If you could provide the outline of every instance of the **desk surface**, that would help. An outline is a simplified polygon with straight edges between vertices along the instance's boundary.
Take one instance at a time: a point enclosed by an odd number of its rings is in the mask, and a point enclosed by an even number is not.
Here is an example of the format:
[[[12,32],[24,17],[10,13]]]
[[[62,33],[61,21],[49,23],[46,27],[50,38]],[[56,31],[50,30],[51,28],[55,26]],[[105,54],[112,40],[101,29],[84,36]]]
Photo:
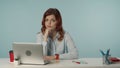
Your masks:
[[[15,66],[14,63],[10,63],[9,60],[9,58],[0,58],[0,68],[57,68],[55,67],[60,68],[120,68],[120,63],[113,64],[107,65],[102,64],[102,58],[86,58],[76,59],[76,61],[81,61],[81,64],[79,64],[72,62],[74,60],[60,60],[60,62],[56,63],[52,63],[45,65],[19,65]]]

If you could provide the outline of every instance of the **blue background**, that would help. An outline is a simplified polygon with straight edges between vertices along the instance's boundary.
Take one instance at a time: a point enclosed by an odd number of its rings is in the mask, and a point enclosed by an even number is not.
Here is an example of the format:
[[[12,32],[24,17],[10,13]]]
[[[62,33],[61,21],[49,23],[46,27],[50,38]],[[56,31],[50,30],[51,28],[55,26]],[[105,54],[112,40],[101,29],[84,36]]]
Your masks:
[[[12,43],[15,42],[36,42],[36,33],[40,31],[41,27],[41,23],[42,17],[45,11],[49,8],[56,8],[60,10],[63,20],[63,26],[65,30],[69,32],[73,39],[78,49],[80,58],[85,57],[101,57],[101,55],[99,51],[99,49],[101,49],[105,51],[110,48],[112,50],[110,51],[112,56],[120,57],[120,0],[0,0],[0,58],[5,58],[9,57],[8,51],[12,49]]]

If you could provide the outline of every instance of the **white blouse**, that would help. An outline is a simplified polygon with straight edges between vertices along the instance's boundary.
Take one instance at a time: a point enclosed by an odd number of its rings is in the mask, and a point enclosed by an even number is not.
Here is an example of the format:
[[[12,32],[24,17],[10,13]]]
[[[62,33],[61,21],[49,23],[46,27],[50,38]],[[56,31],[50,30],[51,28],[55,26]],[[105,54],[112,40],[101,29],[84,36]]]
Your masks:
[[[47,55],[52,55],[59,54],[61,60],[62,59],[77,59],[78,57],[78,52],[76,47],[71,37],[68,32],[65,32],[64,37],[62,41],[58,41],[59,34],[57,32],[55,39],[54,40],[50,40],[52,39],[50,38],[49,37],[47,42],[43,41],[43,36],[42,32],[39,32],[37,35],[37,43],[41,43],[43,46],[47,46]]]

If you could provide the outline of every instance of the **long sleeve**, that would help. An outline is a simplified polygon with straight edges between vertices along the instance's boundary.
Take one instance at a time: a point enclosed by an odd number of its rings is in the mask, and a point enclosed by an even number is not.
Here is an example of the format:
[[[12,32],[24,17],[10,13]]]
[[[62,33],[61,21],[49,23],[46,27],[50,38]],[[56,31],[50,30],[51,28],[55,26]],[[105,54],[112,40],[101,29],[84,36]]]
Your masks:
[[[44,46],[48,45],[47,44],[47,42],[43,41],[43,37],[42,33],[38,33],[37,36],[37,41],[35,42],[42,44]]]
[[[48,46],[47,42],[43,41],[43,37],[42,33],[38,33],[37,36],[37,41],[35,42],[42,44],[43,48],[43,52],[44,56],[48,55],[47,44]]]
[[[70,35],[68,34],[70,33],[66,33],[64,37],[64,47],[65,53],[61,54],[60,55],[60,59],[77,59],[78,57],[78,52],[76,47]]]
[[[50,56],[52,53],[51,45],[51,41],[49,37],[47,41],[44,41],[43,39],[43,35],[44,34],[40,33],[38,34],[37,35],[37,41],[35,42],[42,44],[43,48],[44,54]]]

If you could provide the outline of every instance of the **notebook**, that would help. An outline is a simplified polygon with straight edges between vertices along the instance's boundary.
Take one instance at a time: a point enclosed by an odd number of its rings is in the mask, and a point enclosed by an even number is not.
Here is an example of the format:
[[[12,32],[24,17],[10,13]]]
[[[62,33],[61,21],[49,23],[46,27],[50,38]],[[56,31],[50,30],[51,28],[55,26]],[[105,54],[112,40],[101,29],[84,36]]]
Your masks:
[[[47,53],[46,49],[47,51],[46,47],[43,47],[42,44],[38,43],[31,43],[23,42],[25,43],[21,42],[14,42],[13,45],[14,59],[19,59],[20,60],[20,64],[48,64],[49,62],[44,60],[43,57],[43,56],[47,55]]]

